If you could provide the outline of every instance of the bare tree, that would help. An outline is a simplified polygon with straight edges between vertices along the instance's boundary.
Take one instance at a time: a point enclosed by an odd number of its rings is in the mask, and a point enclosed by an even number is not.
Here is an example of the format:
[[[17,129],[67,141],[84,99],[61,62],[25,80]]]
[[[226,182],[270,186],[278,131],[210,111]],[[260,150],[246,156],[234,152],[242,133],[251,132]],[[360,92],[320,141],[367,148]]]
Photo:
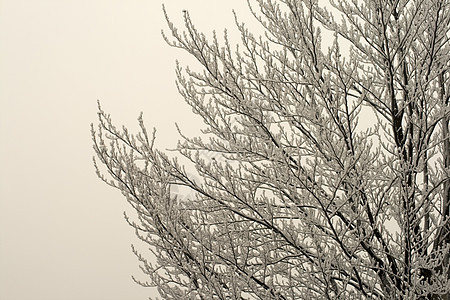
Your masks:
[[[236,25],[242,37],[239,46],[231,47],[226,31],[221,43],[214,33],[211,41],[194,27],[188,12],[184,11],[184,32],[178,31],[165,12],[171,37],[163,36],[170,45],[185,50],[199,62],[200,72],[177,66],[178,89],[185,100],[203,120],[205,125],[202,138],[183,137],[177,148],[179,157],[195,167],[196,176],[189,175],[181,162],[154,148],[155,133],[148,134],[140,117],[141,131],[135,135],[114,126],[110,117],[99,107],[99,125],[92,132],[97,159],[109,175],[96,164],[98,174],[108,184],[120,190],[137,212],[137,221],[127,219],[153,254],[153,262],[135,251],[149,282],[138,282],[145,286],[157,286],[162,298],[171,299],[450,299],[449,249],[450,245],[450,175],[449,114],[450,0],[403,0],[331,1],[332,13],[313,0],[254,0],[248,6],[265,31],[262,36],[254,36],[236,16]],[[329,48],[321,42],[322,33],[331,36]],[[190,192],[182,200],[173,190]],[[350,50],[341,51],[346,44]]]

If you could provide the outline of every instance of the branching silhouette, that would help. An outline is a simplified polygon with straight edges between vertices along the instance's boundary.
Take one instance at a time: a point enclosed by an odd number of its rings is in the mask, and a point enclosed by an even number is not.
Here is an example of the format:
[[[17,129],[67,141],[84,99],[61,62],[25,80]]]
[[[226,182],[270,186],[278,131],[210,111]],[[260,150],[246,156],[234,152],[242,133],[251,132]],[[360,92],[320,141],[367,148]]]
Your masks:
[[[249,8],[264,30],[263,36],[256,36],[236,17],[236,25],[241,35],[241,44],[231,47],[226,31],[221,43],[214,32],[211,41],[195,28],[188,11],[183,11],[185,31],[179,32],[164,10],[171,37],[163,35],[169,45],[185,50],[199,62],[200,72],[177,65],[178,91],[204,122],[203,136],[194,138],[183,136],[177,147],[179,157],[196,168],[189,174],[183,164],[154,147],[155,133],[147,133],[141,116],[139,133],[131,135],[125,127],[118,129],[99,105],[99,124],[92,128],[97,173],[106,183],[120,190],[137,213],[138,220],[126,219],[153,253],[148,259],[135,251],[149,282],[138,282],[145,286],[156,286],[163,299],[450,299],[449,249],[450,245],[450,175],[449,114],[450,0],[403,0],[331,1],[332,13],[313,0],[249,0]],[[328,48],[322,42],[322,36],[333,36]]]

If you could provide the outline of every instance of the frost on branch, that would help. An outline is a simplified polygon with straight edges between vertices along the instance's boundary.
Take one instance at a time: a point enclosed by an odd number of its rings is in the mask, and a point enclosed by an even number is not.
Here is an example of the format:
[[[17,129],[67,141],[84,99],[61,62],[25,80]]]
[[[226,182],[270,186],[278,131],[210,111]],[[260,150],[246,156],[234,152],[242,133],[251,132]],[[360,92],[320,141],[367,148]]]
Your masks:
[[[177,148],[179,156],[196,174],[189,173],[180,162],[154,147],[155,132],[149,136],[140,117],[141,132],[134,134],[114,126],[110,117],[99,107],[98,129],[92,129],[98,176],[108,184],[120,190],[137,213],[137,220],[126,219],[152,253],[153,262],[133,248],[149,281],[139,283],[145,286],[156,286],[163,299],[448,299],[450,292],[449,252],[450,238],[449,52],[450,1],[355,1],[333,0],[326,9],[316,1],[284,0],[249,0],[249,7],[265,33],[257,37],[236,17],[236,26],[241,36],[241,44],[232,47],[226,31],[220,39],[215,32],[210,40],[195,28],[188,12],[184,10],[184,30],[179,32],[164,10],[170,35],[163,35],[168,44],[186,51],[199,62],[192,68],[176,65],[178,91],[205,123],[202,137],[188,137],[182,134]],[[324,45],[322,35],[334,37]]]

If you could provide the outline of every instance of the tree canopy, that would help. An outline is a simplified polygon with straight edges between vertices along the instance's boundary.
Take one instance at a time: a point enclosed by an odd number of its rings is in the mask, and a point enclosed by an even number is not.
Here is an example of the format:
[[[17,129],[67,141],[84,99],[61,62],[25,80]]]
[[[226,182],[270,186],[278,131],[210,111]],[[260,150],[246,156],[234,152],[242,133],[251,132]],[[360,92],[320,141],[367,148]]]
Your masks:
[[[215,33],[210,39],[196,29],[187,11],[183,11],[184,29],[180,32],[165,13],[170,35],[163,35],[169,45],[185,50],[198,61],[197,71],[177,64],[176,71],[179,92],[205,124],[200,138],[182,135],[177,147],[178,159],[154,147],[155,133],[148,133],[140,116],[140,132],[132,134],[125,127],[117,128],[99,105],[99,127],[92,127],[97,173],[108,184],[120,190],[137,213],[137,220],[126,219],[152,253],[147,257],[135,251],[148,280],[139,284],[156,287],[163,299],[450,299],[449,249],[450,245],[450,151],[449,132],[450,0],[377,0],[357,1],[335,0],[326,6],[314,0],[249,0],[249,7],[264,32],[260,35],[254,34],[235,16],[241,42],[233,47],[226,32],[220,40]],[[181,159],[195,168],[195,174],[188,173]],[[333,37],[324,42],[322,36]]]

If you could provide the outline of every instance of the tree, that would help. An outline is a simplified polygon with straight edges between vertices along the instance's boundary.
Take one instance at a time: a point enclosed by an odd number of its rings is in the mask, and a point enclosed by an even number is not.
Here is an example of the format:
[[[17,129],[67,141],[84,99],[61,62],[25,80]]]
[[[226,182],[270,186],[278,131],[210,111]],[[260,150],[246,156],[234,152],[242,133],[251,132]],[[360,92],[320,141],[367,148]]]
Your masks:
[[[182,134],[177,147],[179,158],[171,157],[154,147],[155,135],[147,132],[140,116],[140,133],[131,135],[126,128],[117,129],[99,105],[99,129],[92,129],[95,153],[108,174],[96,163],[97,173],[108,184],[120,190],[138,214],[135,221],[126,218],[153,254],[154,263],[135,251],[149,282],[138,282],[145,286],[157,286],[162,298],[171,299],[450,299],[449,249],[450,245],[450,175],[449,114],[450,1],[404,0],[331,1],[332,13],[314,0],[256,0],[248,5],[265,32],[257,38],[235,17],[242,42],[235,48],[231,46],[226,31],[220,43],[215,33],[210,41],[194,27],[188,12],[184,11],[184,31],[180,33],[165,13],[172,38],[164,37],[170,45],[185,50],[199,62],[200,72],[176,65],[179,92],[205,123],[202,137],[191,138]],[[195,166],[196,177],[188,173],[181,160]],[[183,200],[173,192],[175,188],[190,193]],[[329,45],[322,44],[322,34],[333,37]]]

